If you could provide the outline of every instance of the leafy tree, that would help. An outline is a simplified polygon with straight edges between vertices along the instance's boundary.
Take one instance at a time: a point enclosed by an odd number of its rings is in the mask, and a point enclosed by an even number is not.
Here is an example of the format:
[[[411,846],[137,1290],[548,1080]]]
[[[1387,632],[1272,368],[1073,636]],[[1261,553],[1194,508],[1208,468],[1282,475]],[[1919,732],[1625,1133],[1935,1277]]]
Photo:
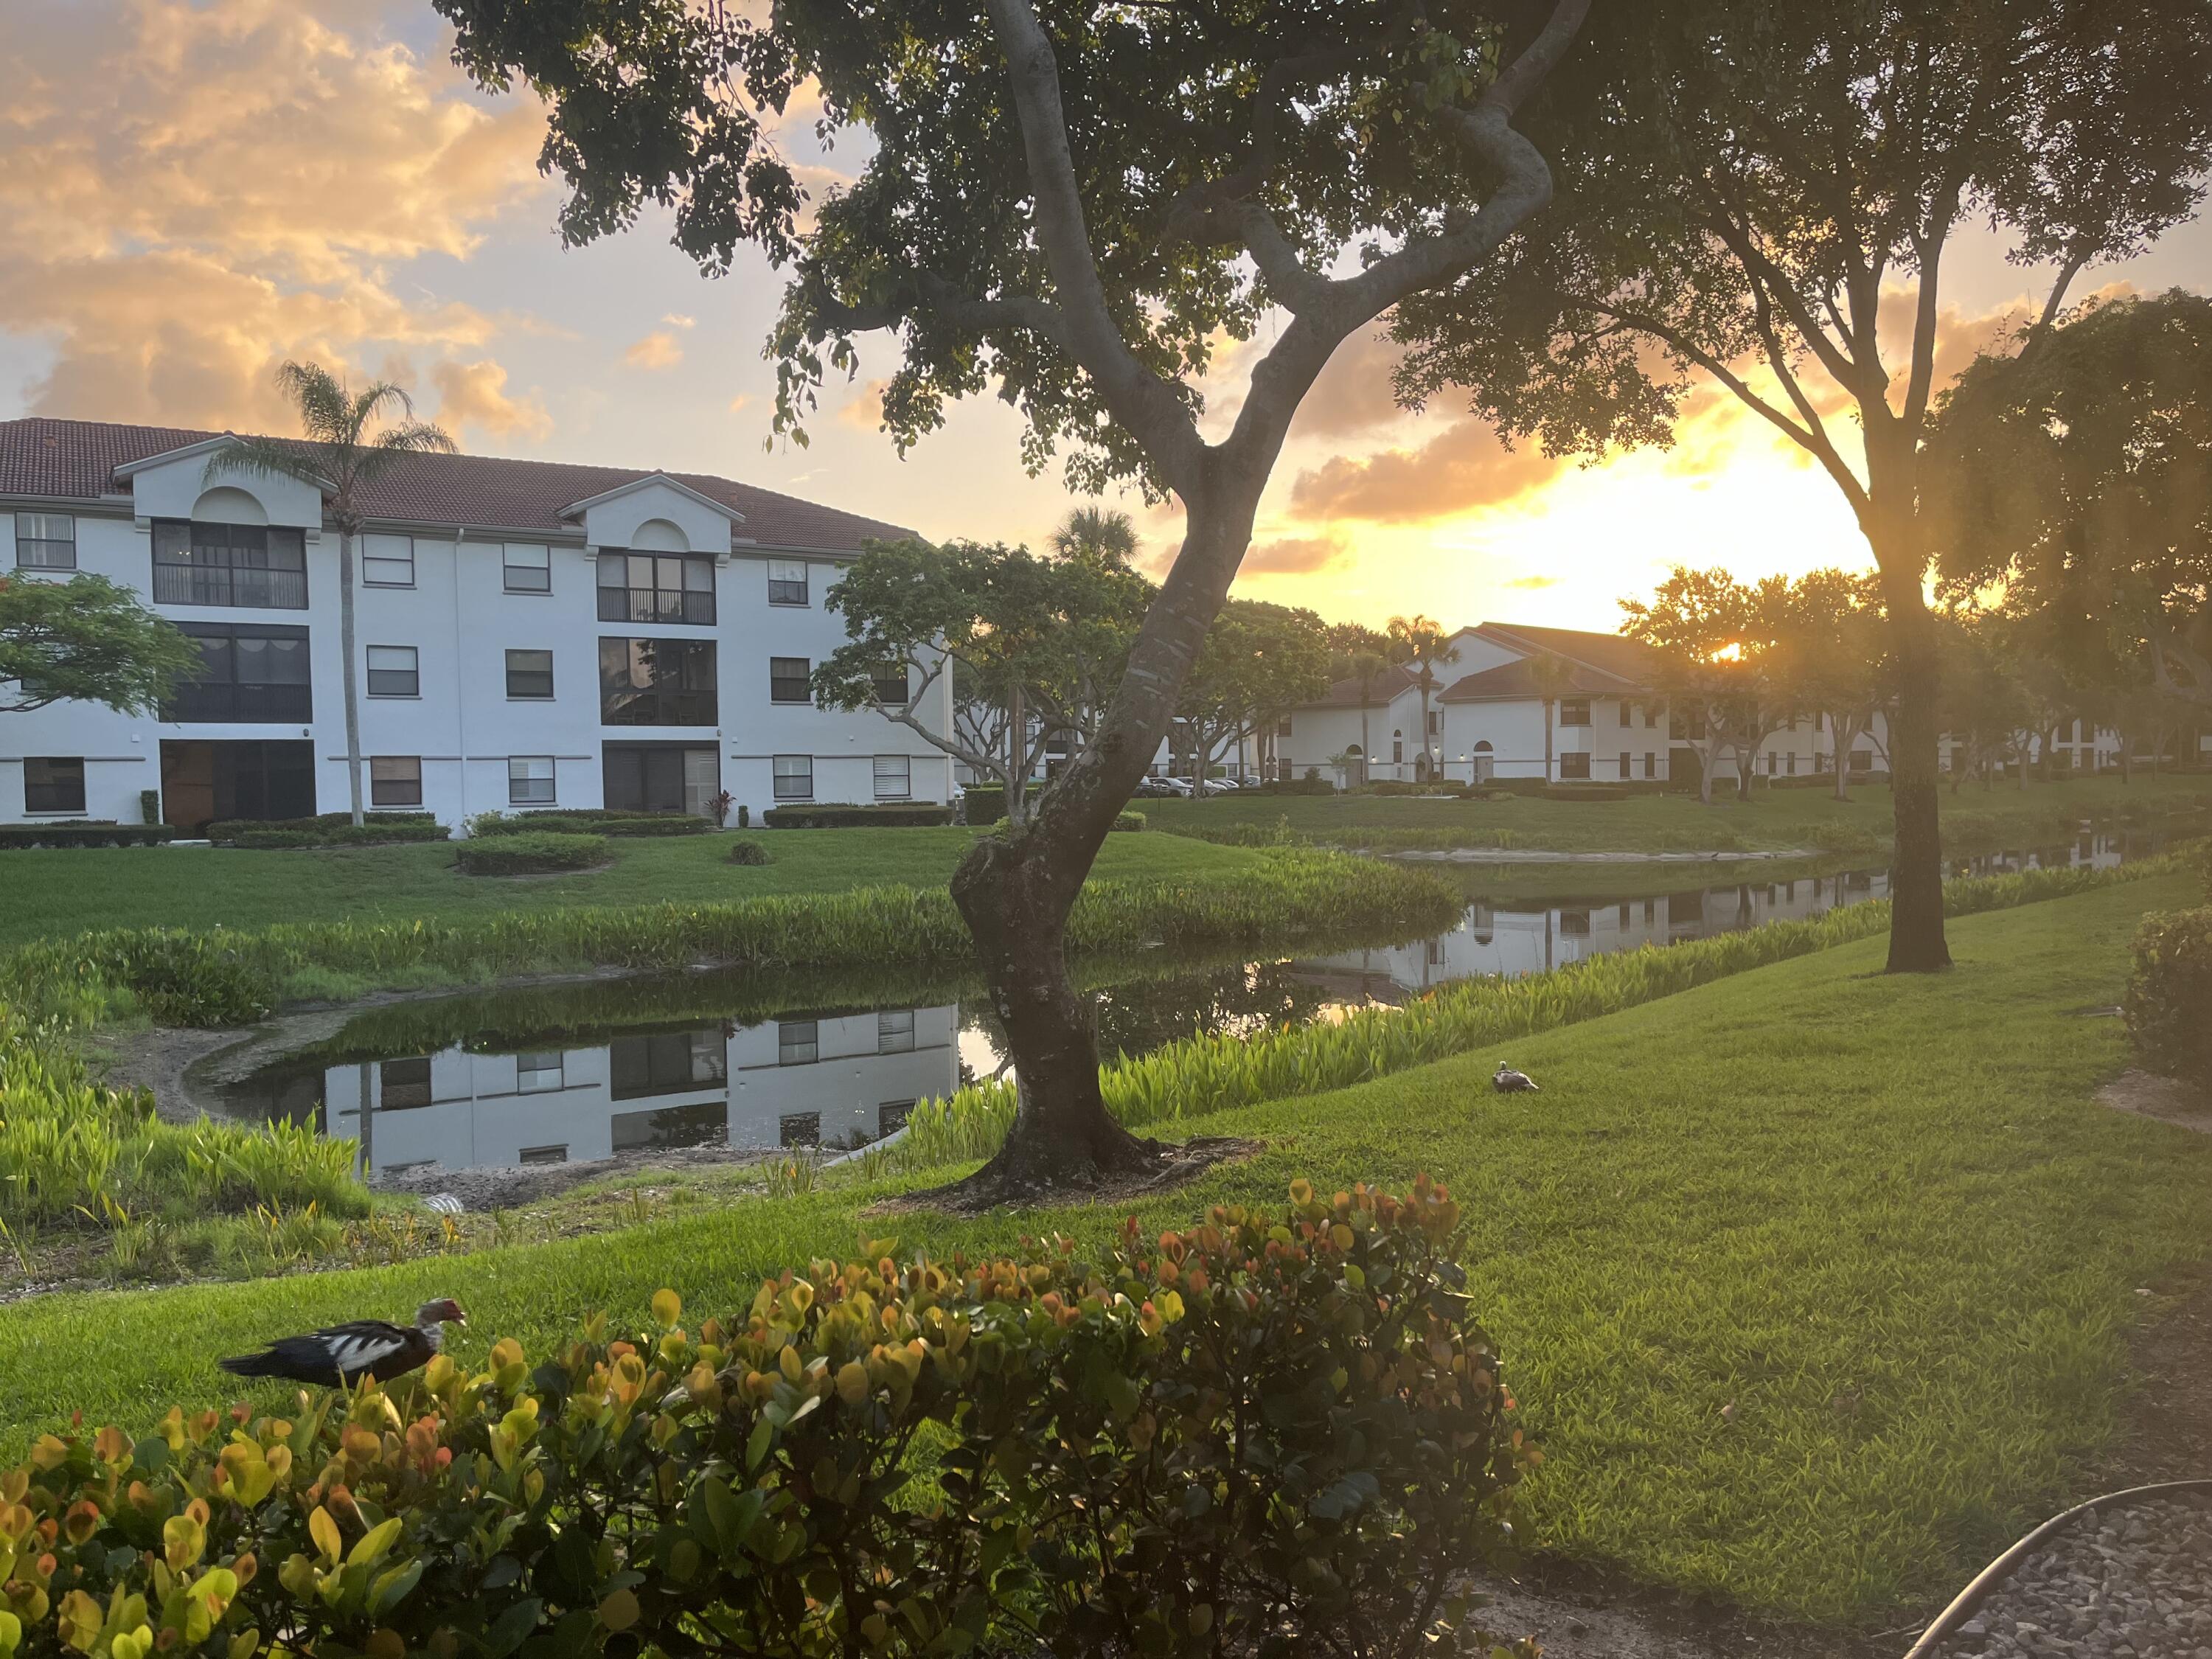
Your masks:
[[[1052,560],[1005,545],[955,542],[941,548],[912,539],[870,544],[830,591],[825,604],[843,616],[849,641],[815,666],[814,696],[825,708],[871,708],[1006,788],[1008,819],[1024,825],[1034,810],[1028,787],[1054,740],[1070,734],[1079,745],[1094,741],[1152,592],[1150,584],[1120,562],[1090,551]],[[933,690],[948,673],[952,676],[951,720],[933,720]]]
[[[1540,702],[1544,735],[1544,777],[1547,784],[1557,781],[1556,744],[1556,708],[1560,700],[1574,691],[1577,683],[1574,665],[1563,657],[1546,653],[1530,659],[1530,678]]]
[[[678,241],[716,269],[751,240],[793,273],[775,336],[779,429],[799,433],[827,375],[856,369],[862,337],[881,334],[898,361],[884,392],[884,426],[902,447],[939,424],[946,401],[991,390],[1022,412],[1033,468],[1064,450],[1071,483],[1091,490],[1121,479],[1182,506],[1185,533],[1097,732],[1012,835],[980,839],[952,883],[1015,1054],[1021,1091],[1012,1134],[972,1191],[987,1199],[1157,1168],[1162,1150],[1138,1143],[1109,1118],[1099,1092],[1093,1012],[1067,979],[1065,921],[1106,833],[1167,730],[1181,690],[1248,548],[1255,514],[1295,412],[1336,347],[1413,294],[1458,283],[1485,264],[1550,201],[1546,155],[1516,122],[1569,52],[1589,1],[1434,0],[1230,0],[1226,7],[988,0],[981,12],[908,1],[781,0],[764,28],[725,8],[669,0],[436,0],[457,27],[456,58],[486,85],[525,78],[553,107],[545,159],[572,186],[562,233],[577,241],[629,222],[647,202],[673,204]],[[760,140],[762,105],[778,108],[799,76],[819,85],[825,138],[864,125],[872,147],[860,177],[801,223],[792,170]],[[1268,312],[1279,317],[1225,434],[1208,441],[1194,381],[1224,337],[1249,341]]]
[[[1719,385],[1815,460],[1852,511],[1880,568],[1898,696],[1891,744],[1897,843],[1889,969],[1929,972],[1946,966],[1936,767],[1939,637],[1923,592],[1932,548],[1924,516],[1923,449],[1937,380],[1942,252],[1960,226],[1981,220],[2008,240],[2018,259],[2052,269],[2042,321],[2055,319],[2075,279],[2095,263],[2133,253],[2193,210],[2212,144],[2212,15],[2199,0],[1882,0],[1777,7],[1768,0],[1671,0],[1604,9],[1585,46],[1611,88],[1560,149],[1561,204],[1477,281],[1407,297],[1393,325],[1408,347],[1401,390],[1414,402],[1458,386],[1509,436],[1534,435],[1557,454],[1669,441],[1683,393],[1698,377]]]
[[[2002,610],[2032,632],[2071,684],[2071,709],[2121,730],[2123,776],[2130,775],[2135,735],[2150,738],[2154,755],[2191,706],[2212,711],[2212,299],[2179,291],[2088,307],[2032,337],[2021,354],[1980,356],[1942,398],[1929,459],[1939,572],[1948,592],[1998,591]]]
[[[1723,569],[1697,570],[1677,566],[1649,601],[1621,600],[1625,634],[1661,650],[1662,685],[1689,731],[1702,724],[1706,737],[1689,739],[1703,763],[1699,800],[1710,805],[1713,769],[1723,751],[1735,757],[1739,798],[1750,796],[1756,757],[1766,738],[1788,725],[1796,707],[1785,645],[1791,626],[1790,586],[1777,575],[1747,585]]]
[[[1888,714],[1892,690],[1879,579],[1826,567],[1809,573],[1791,586],[1787,600],[1784,672],[1797,705],[1819,713],[1829,730],[1835,759],[1834,799],[1849,800],[1849,759],[1859,738],[1872,732],[1876,714]]]
[[[1420,697],[1422,744],[1425,775],[1431,780],[1439,775],[1439,758],[1431,736],[1431,701],[1440,683],[1435,669],[1457,662],[1457,648],[1449,645],[1440,624],[1424,614],[1410,617],[1394,617],[1388,625],[1388,634],[1413,668]]]
[[[2016,759],[2024,775],[2028,750],[2026,740],[2034,715],[2002,617],[1964,614],[1942,617],[1945,666],[1940,709],[1942,729],[1954,742],[1951,793],[1957,794],[1969,777],[1979,777],[1988,788],[1995,763],[2002,759]]]
[[[1262,732],[1291,708],[1317,698],[1328,689],[1329,658],[1322,622],[1313,612],[1257,601],[1231,599],[1217,615],[1178,700],[1177,716],[1193,738],[1196,777],[1206,778],[1217,757],[1243,732]]]
[[[1064,558],[1086,555],[1112,563],[1128,565],[1139,550],[1139,541],[1129,514],[1089,505],[1073,509],[1051,534],[1048,544],[1053,552]]]
[[[319,364],[287,361],[277,370],[278,383],[299,412],[304,437],[295,441],[246,436],[216,452],[208,463],[207,474],[244,473],[294,479],[318,488],[339,540],[340,641],[343,655],[343,693],[351,817],[356,826],[365,821],[359,722],[355,544],[362,526],[362,492],[404,459],[418,454],[453,453],[457,447],[441,428],[414,419],[411,398],[403,388],[386,381],[374,381],[356,392],[343,380]],[[398,417],[372,433],[371,428],[395,412]]]
[[[27,713],[66,699],[97,702],[131,715],[154,713],[177,680],[197,678],[204,665],[195,643],[168,622],[143,606],[130,590],[99,574],[83,574],[60,581],[19,575],[0,577],[0,714]]]

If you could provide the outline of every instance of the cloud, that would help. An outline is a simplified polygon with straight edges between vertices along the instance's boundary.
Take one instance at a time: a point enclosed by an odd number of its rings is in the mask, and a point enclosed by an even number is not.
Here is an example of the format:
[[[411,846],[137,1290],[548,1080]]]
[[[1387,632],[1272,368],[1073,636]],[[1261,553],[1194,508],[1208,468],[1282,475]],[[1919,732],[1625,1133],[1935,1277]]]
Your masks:
[[[856,387],[852,396],[836,410],[836,417],[840,422],[872,432],[880,428],[884,419],[883,395],[889,383],[886,380],[878,379],[863,382]]]
[[[1525,575],[1507,580],[1502,586],[1509,589],[1526,591],[1540,591],[1558,586],[1562,579],[1557,576],[1545,575]]]
[[[696,318],[687,314],[672,312],[664,314],[660,320],[670,327],[681,330],[689,330],[696,326]]]
[[[1338,456],[1299,474],[1291,489],[1291,504],[1297,511],[1325,520],[1350,519],[1382,523],[1421,522],[1507,503],[1543,486],[1563,470],[1563,464],[1543,455],[1532,442],[1508,451],[1488,425],[1469,417],[1458,421],[1417,448],[1391,448],[1362,458]]]
[[[624,353],[624,361],[632,367],[655,371],[672,368],[683,360],[683,350],[674,333],[666,330],[657,330],[633,343]]]
[[[11,99],[1,122],[0,327],[38,342],[51,362],[25,391],[35,412],[228,425],[289,425],[268,372],[283,357],[304,356],[355,370],[408,349],[479,351],[495,325],[471,307],[404,298],[391,267],[423,255],[468,258],[500,211],[546,188],[534,173],[544,115],[523,100],[488,106],[444,58],[379,36],[386,20],[410,16],[395,6],[310,7],[290,0],[91,0],[88,4],[15,7],[9,18]]]
[[[495,361],[485,359],[473,362],[441,362],[431,371],[431,380],[441,393],[440,419],[449,425],[472,425],[491,434],[542,439],[550,434],[554,422],[538,398],[514,398],[506,393],[507,370]]]
[[[1366,331],[1350,337],[1338,346],[1303,401],[1291,428],[1291,437],[1340,439],[1368,432],[1401,418],[1404,413],[1395,399],[1392,378],[1403,356],[1401,349],[1386,337]]]
[[[752,402],[749,394],[739,393],[730,399],[726,406],[727,411],[734,414],[741,411]]]
[[[1240,567],[1239,574],[1304,575],[1330,569],[1349,562],[1353,550],[1345,538],[1331,532],[1312,537],[1283,538],[1252,544]]]

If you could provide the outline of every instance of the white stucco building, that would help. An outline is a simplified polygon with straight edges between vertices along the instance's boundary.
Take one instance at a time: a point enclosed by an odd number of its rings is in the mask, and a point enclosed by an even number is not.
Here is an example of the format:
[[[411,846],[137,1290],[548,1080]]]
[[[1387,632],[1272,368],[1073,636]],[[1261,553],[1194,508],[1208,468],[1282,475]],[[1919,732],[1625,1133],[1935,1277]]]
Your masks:
[[[469,456],[416,456],[368,489],[356,576],[359,714],[368,805],[428,810],[451,824],[480,811],[549,806],[705,811],[723,790],[756,813],[779,802],[950,801],[951,763],[912,732],[868,710],[847,714],[813,707],[805,678],[847,635],[823,597],[865,540],[907,535],[898,527],[717,477]],[[289,481],[209,470],[227,434],[35,418],[0,422],[0,575],[31,580],[93,571],[122,583],[198,641],[209,671],[155,715],[132,717],[77,702],[0,717],[0,821],[85,818],[140,822],[143,792],[157,791],[163,817],[188,830],[214,818],[301,817],[348,806],[337,547],[318,489]]]

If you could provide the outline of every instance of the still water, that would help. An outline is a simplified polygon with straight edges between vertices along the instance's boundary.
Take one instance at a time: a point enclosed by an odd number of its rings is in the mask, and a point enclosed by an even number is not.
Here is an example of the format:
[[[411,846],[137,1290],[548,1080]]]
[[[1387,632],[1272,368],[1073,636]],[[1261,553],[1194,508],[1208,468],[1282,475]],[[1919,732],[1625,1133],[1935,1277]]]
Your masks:
[[[380,1174],[585,1162],[625,1152],[691,1146],[854,1148],[896,1132],[914,1104],[1000,1069],[1002,1051],[988,1004],[972,981],[856,983],[716,973],[443,998],[364,1010],[331,1036],[212,1091],[229,1115],[295,1121],[361,1142],[364,1166]],[[1498,871],[1458,870],[1472,896],[1457,927],[1399,945],[1259,962],[1145,959],[1085,965],[1079,975],[1097,997],[1103,1052],[1134,1054],[1196,1032],[1245,1033],[1330,1017],[1351,1006],[1401,1004],[1455,979],[1538,972],[1592,956],[1814,915],[1887,893],[1887,871],[1869,868],[1699,884],[1699,868],[1579,867],[1566,877],[1594,890],[1574,896],[1496,900],[1482,895]],[[2069,844],[1958,860],[1954,874],[1980,874],[2055,865],[2112,866],[2154,849],[2148,836],[2086,835]]]

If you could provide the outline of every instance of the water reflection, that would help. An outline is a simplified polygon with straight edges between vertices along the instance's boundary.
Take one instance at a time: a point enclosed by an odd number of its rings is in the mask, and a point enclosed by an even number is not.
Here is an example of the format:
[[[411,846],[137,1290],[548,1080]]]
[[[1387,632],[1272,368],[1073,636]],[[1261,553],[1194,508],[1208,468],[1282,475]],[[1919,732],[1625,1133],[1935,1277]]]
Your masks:
[[[690,1146],[852,1148],[896,1132],[914,1104],[1001,1069],[1004,1050],[988,1002],[973,979],[836,979],[707,972],[467,995],[367,1009],[316,1046],[219,1091],[227,1111],[297,1122],[360,1141],[364,1166],[387,1176],[434,1164],[452,1170],[583,1162],[625,1152]],[[1471,900],[1458,926],[1434,938],[1283,960],[1146,958],[1078,964],[1078,981],[1095,996],[1103,1054],[1136,1055],[1198,1032],[1243,1035],[1334,1017],[1352,1006],[1401,1004],[1455,979],[1537,972],[1607,952],[1703,937],[1887,896],[1890,878],[1880,868],[1805,873],[1737,865],[1768,878],[1698,883],[1696,867],[1666,872],[1691,882],[1679,891],[1621,894],[1656,884],[1650,866],[1593,866],[1582,873],[1615,883],[1611,895]],[[2149,836],[2087,835],[2061,846],[1959,860],[1954,876],[2056,866],[2109,867],[2156,848]],[[1459,872],[1479,888],[1483,872]]]

